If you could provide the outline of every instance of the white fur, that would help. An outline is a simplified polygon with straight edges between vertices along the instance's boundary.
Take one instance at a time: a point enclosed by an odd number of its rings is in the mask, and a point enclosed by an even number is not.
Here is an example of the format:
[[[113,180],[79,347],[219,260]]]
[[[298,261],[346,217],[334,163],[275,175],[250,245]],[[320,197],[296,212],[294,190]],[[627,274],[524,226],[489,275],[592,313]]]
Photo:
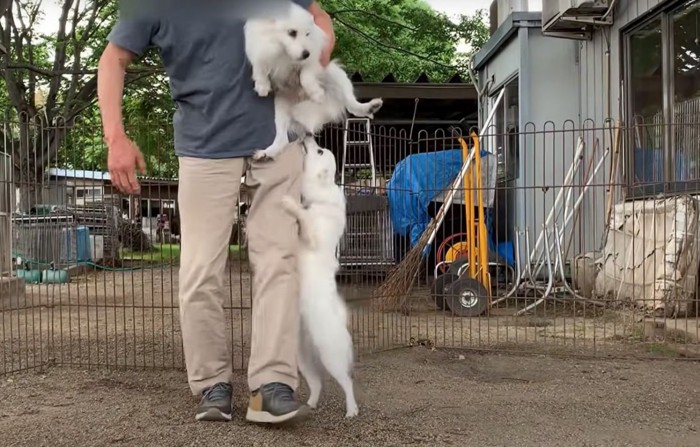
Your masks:
[[[270,146],[255,153],[253,159],[274,158],[288,145],[288,130],[303,134],[315,134],[327,124],[342,121],[349,113],[356,116],[372,118],[384,103],[380,97],[365,103],[358,102],[355,96],[352,82],[337,61],[333,61],[326,67],[321,66],[320,59],[326,40],[325,33],[315,24],[312,14],[292,2],[286,17],[274,19],[249,19],[245,26],[245,44],[247,57],[251,63],[256,92],[263,97],[275,92],[275,139]]]
[[[288,196],[283,198],[283,207],[299,221],[301,248],[299,256],[301,329],[300,336],[299,368],[310,389],[308,404],[312,409],[316,407],[320,396],[324,368],[337,381],[345,393],[346,403],[346,417],[354,417],[360,412],[355,399],[351,374],[353,365],[353,345],[351,335],[347,327],[347,310],[344,300],[338,291],[335,276],[338,269],[336,249],[345,229],[346,219],[346,202],[341,188],[335,184],[336,160],[329,150],[320,148],[312,138],[305,138],[306,151],[302,183],[302,192],[304,207],[296,200]]]

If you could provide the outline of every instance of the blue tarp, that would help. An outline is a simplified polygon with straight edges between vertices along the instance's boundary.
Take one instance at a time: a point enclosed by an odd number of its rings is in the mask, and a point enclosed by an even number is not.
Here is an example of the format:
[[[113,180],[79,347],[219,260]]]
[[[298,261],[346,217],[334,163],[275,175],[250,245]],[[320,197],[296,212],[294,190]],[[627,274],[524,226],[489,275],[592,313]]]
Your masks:
[[[638,184],[649,184],[660,183],[664,181],[665,168],[665,155],[663,150],[654,148],[638,148],[635,149],[634,158],[634,166],[635,182]],[[682,181],[690,180],[688,173],[690,165],[688,158],[687,152],[678,150],[675,155],[675,181]]]
[[[387,186],[390,215],[394,232],[404,236],[409,235],[411,246],[415,245],[429,223],[428,206],[431,201],[454,181],[462,166],[462,151],[458,149],[410,155],[398,163]]]
[[[410,155],[398,163],[388,184],[388,202],[393,231],[397,234],[404,236],[409,236],[412,247],[416,244],[427,227],[430,221],[428,206],[435,197],[451,185],[462,167],[462,149],[454,149],[436,152]],[[512,243],[499,244],[495,243],[492,236],[492,225],[493,219],[489,218],[492,210],[487,208],[487,225],[490,250],[497,252],[509,264],[513,262]],[[481,150],[482,157],[492,156],[489,152]]]

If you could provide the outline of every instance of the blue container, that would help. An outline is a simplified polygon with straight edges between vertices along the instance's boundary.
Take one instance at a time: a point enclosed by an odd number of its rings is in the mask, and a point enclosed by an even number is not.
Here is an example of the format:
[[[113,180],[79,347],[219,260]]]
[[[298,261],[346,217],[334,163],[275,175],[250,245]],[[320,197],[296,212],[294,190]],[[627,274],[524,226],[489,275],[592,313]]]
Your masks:
[[[82,226],[76,228],[76,244],[77,262],[84,262],[91,261],[90,237],[90,233],[87,227]]]
[[[61,230],[61,254],[60,258],[62,264],[73,264],[90,261],[91,260],[90,239],[90,233],[88,227],[81,226],[74,229],[70,228]]]
[[[17,277],[23,279],[26,283],[33,284],[40,284],[42,277],[42,271],[35,269],[27,270],[23,269],[19,269],[15,272]]]
[[[42,283],[49,284],[64,284],[69,282],[70,278],[67,270],[44,270],[42,272],[41,279]]]

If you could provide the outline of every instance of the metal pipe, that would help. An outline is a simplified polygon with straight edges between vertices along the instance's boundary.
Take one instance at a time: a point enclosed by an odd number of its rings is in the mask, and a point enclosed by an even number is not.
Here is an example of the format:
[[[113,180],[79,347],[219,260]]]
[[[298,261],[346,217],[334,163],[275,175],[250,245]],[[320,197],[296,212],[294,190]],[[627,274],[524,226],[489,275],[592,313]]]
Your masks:
[[[424,256],[429,250],[429,248],[436,236],[439,228],[443,222],[448,209],[449,209],[453,202],[456,191],[469,168],[474,157],[474,151],[471,151],[468,158],[461,168],[460,172],[454,180],[444,202],[439,211],[435,219],[436,223],[431,233],[423,253]],[[503,99],[505,93],[505,89],[502,89],[495,102],[492,110],[483,128],[487,128],[494,117],[499,104]]]

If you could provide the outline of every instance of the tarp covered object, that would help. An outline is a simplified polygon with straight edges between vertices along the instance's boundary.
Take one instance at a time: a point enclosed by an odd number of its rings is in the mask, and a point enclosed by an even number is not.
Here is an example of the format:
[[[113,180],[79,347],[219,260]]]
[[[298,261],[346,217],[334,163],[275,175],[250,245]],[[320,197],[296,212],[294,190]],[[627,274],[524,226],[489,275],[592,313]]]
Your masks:
[[[410,155],[398,163],[387,186],[391,221],[394,232],[403,236],[409,235],[412,246],[417,243],[430,221],[428,206],[432,200],[444,201],[446,193],[462,167],[462,149],[452,149],[443,151]],[[482,149],[482,193],[485,207],[491,207],[494,201],[496,164],[494,155]],[[463,193],[461,186],[454,198],[454,204],[463,204]],[[475,204],[477,199],[475,192]]]
[[[641,307],[670,316],[685,313],[688,305],[695,295],[698,251],[696,244],[698,225],[698,202],[690,196],[678,196],[665,199],[628,202],[616,205],[611,220],[611,226],[600,261],[601,269],[596,278],[596,295],[634,302]]]
[[[428,206],[432,200],[452,183],[462,167],[462,150],[446,150],[444,151],[410,155],[398,163],[387,186],[387,192],[392,226],[395,233],[410,236],[411,245],[415,245],[426,228],[430,221]]]

